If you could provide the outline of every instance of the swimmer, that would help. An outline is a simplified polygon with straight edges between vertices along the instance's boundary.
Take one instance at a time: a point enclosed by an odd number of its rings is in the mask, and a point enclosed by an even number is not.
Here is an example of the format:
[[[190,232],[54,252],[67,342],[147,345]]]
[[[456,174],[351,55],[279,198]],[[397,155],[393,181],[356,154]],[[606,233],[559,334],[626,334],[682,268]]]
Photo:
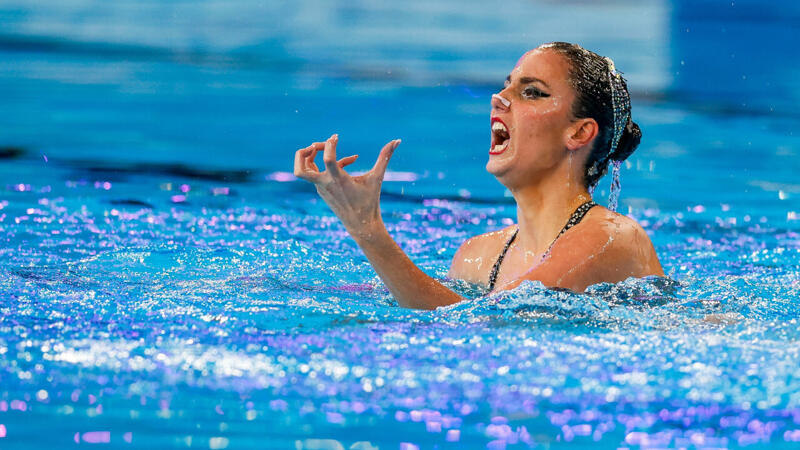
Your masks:
[[[526,280],[536,280],[551,288],[564,288],[579,292],[598,282],[619,282],[630,277],[661,276],[665,275],[647,233],[632,219],[613,211],[619,190],[618,174],[621,162],[633,153],[641,139],[640,127],[631,119],[629,96],[624,78],[617,72],[612,61],[571,43],[555,42],[539,46],[523,55],[507,78],[503,89],[491,99],[491,140],[486,170],[510,191],[517,205],[517,224],[467,239],[459,248],[452,261],[448,277],[486,286],[490,292],[513,289]],[[462,297],[419,269],[393,240],[382,221],[379,202],[382,181],[390,159],[401,140],[393,140],[383,147],[373,168],[362,175],[352,177],[343,169],[357,159],[357,154],[337,160],[338,134],[323,142],[317,142],[295,153],[294,175],[315,185],[319,194],[345,226],[401,307],[431,309],[461,301]],[[609,210],[592,202],[592,190],[611,165],[614,176]],[[313,162],[318,152],[323,152],[324,172]]]

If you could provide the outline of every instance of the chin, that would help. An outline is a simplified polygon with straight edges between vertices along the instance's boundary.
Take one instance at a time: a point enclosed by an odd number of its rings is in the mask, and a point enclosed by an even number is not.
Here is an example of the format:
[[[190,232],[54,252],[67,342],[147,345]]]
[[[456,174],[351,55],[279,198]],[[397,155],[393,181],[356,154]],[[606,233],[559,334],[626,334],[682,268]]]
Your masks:
[[[497,155],[492,155],[490,154],[485,167],[486,171],[495,176],[500,177],[514,167],[514,162],[511,153],[508,151],[512,149],[507,149],[504,153]]]
[[[507,186],[506,180],[511,175],[513,164],[508,160],[499,160],[499,158],[494,157],[490,157],[489,161],[486,164],[485,168],[487,172],[495,177],[499,182],[505,186]]]
[[[508,189],[513,192],[526,186],[541,175],[538,171],[527,168],[521,166],[519,162],[509,158],[510,159],[498,160],[490,159],[486,165],[486,171],[495,177],[499,183]]]

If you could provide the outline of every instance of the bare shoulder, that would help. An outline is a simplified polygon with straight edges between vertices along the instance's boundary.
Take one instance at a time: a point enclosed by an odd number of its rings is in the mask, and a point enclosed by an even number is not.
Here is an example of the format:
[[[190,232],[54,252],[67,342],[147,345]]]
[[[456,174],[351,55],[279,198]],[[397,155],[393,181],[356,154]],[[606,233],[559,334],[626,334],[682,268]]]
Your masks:
[[[511,236],[517,225],[512,225],[505,228],[475,236],[463,242],[453,258],[448,276],[451,278],[460,279],[473,283],[487,283],[489,271],[506,242]]]
[[[646,243],[652,246],[650,239],[646,232],[637,221],[629,217],[615,212],[603,207],[596,207],[595,212],[586,223],[595,231],[589,230],[589,235],[594,237],[603,239],[612,238],[612,247],[617,250],[622,251],[631,251],[641,249],[642,244]]]
[[[545,284],[582,291],[590,285],[602,282],[618,282],[630,277],[663,276],[664,274],[653,245],[645,230],[633,219],[601,207],[595,207],[571,233],[565,234],[553,249],[551,281]]]
[[[664,275],[653,245],[647,233],[637,221],[627,216],[609,210],[603,207],[597,207],[595,213],[587,223],[586,237],[591,241],[586,249],[597,255],[598,261],[609,265],[618,267],[621,272],[629,271],[629,276],[641,277],[651,275]]]

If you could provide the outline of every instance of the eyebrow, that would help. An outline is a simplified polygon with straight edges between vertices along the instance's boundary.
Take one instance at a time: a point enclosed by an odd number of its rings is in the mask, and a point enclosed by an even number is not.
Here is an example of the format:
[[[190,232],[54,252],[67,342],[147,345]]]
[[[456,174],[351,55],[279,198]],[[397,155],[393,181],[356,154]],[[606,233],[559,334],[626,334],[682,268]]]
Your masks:
[[[549,88],[548,84],[542,80],[535,77],[521,77],[519,80],[520,84],[528,84],[536,82],[540,83],[546,87]],[[506,81],[510,83],[511,81],[511,75],[507,75]]]

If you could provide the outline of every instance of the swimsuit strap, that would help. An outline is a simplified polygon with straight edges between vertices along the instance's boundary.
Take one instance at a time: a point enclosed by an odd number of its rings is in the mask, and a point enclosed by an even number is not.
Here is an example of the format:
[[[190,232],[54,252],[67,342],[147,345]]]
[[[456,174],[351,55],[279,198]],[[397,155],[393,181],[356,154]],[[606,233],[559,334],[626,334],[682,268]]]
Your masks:
[[[550,245],[548,249],[552,247],[556,240],[567,231],[582,221],[587,212],[592,208],[598,204],[590,200],[578,206],[571,216],[568,221],[554,240]]]
[[[542,261],[549,255],[551,249],[558,238],[570,229],[582,221],[587,212],[597,204],[590,200],[580,205],[572,214],[565,225],[543,254]],[[490,274],[488,290],[491,292],[495,285],[501,264],[510,246],[514,241],[518,234],[520,228],[517,228],[510,238],[509,238],[494,265]]]
[[[519,231],[518,227],[510,238],[506,243],[497,260],[494,265],[490,274],[489,285],[489,291],[493,290],[499,271],[500,266],[510,246],[515,239]]]

